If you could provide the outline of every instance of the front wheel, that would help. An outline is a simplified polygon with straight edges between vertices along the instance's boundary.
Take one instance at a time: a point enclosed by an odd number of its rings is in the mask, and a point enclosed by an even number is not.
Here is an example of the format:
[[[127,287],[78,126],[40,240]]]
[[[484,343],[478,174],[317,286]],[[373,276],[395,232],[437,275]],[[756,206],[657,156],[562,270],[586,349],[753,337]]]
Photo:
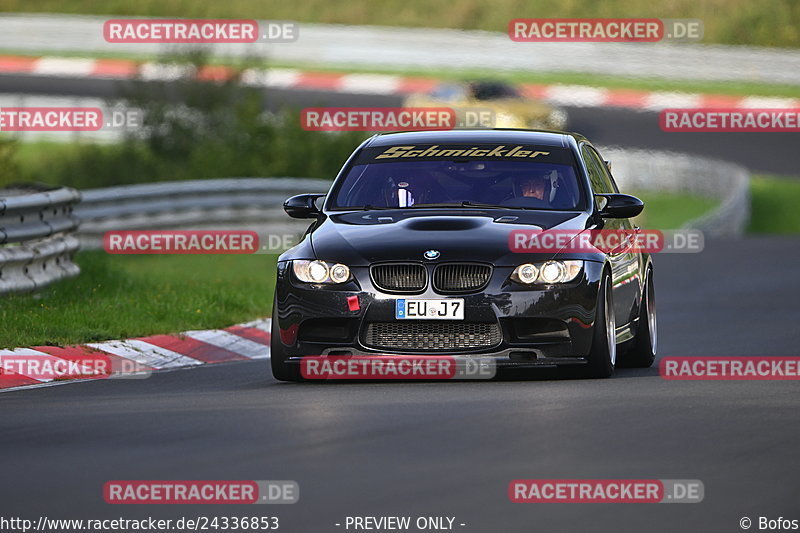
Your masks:
[[[587,377],[600,378],[606,378],[612,375],[616,362],[617,347],[616,340],[616,325],[614,311],[611,278],[609,274],[605,273],[601,281],[601,285],[598,297],[596,316],[593,331],[593,339],[587,369]]]
[[[637,368],[648,368],[654,363],[657,350],[657,330],[655,296],[652,267],[647,270],[646,280],[641,302],[636,336],[632,347],[624,356],[623,361],[625,366]]]

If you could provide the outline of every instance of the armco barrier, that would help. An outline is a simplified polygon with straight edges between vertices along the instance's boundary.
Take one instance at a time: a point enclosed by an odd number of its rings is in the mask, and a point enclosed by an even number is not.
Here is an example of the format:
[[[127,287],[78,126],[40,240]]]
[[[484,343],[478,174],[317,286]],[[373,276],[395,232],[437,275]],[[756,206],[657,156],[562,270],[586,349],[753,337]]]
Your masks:
[[[143,184],[84,190],[74,213],[82,222],[77,234],[84,248],[98,248],[105,232],[113,230],[211,228],[217,229],[232,228],[266,229],[273,233],[300,233],[310,222],[289,219],[280,207],[287,197],[304,192],[326,192],[331,184],[326,180],[299,178],[228,178]],[[743,232],[749,218],[749,175],[746,169],[734,164],[686,154],[609,148],[601,151],[612,163],[612,171],[623,190],[654,190],[704,196],[720,201],[717,209],[685,225],[704,231],[707,237],[739,235]],[[16,239],[39,239],[57,234],[62,236],[17,249],[0,247],[0,265],[4,265],[0,279],[0,292],[35,288],[52,280],[51,276],[75,274],[78,270],[67,258],[78,246],[73,238],[68,236],[75,227],[75,219],[67,211],[77,200],[78,194],[71,188],[9,197],[0,201],[8,203],[0,218],[0,243]],[[16,222],[23,210],[24,222]]]
[[[310,222],[289,219],[281,209],[282,202],[289,196],[306,192],[326,192],[331,184],[326,180],[300,178],[228,178],[133,185],[83,191],[83,200],[75,211],[82,221],[79,235],[84,248],[99,248],[104,232],[112,230],[213,228],[220,229],[231,227],[268,230],[273,233],[301,232]],[[716,209],[685,226],[703,230],[708,237],[738,235],[742,233],[749,218],[749,174],[743,167],[702,157],[676,153],[608,148],[600,152],[612,161],[612,171],[623,190],[653,190],[711,197],[721,203]]]
[[[62,278],[77,275],[80,269],[72,261],[72,256],[79,246],[79,242],[74,234],[78,226],[78,220],[73,213],[73,207],[80,199],[79,191],[69,188],[46,189],[39,187],[26,186],[17,188],[0,189],[0,293],[27,291],[35,290]]]
[[[600,151],[611,163],[612,172],[621,190],[650,190],[706,197],[719,201],[718,207],[699,218],[689,222],[683,227],[702,230],[706,237],[739,236],[745,231],[750,215],[750,175],[746,168],[736,164],[699,156],[669,152],[607,148]]]
[[[76,209],[76,214],[81,220],[80,238],[83,248],[96,248],[100,246],[104,232],[115,230],[178,229],[208,228],[213,229],[238,228],[267,229],[275,233],[298,233],[307,228],[310,222],[291,219],[282,211],[283,201],[290,196],[306,192],[328,192],[331,182],[326,180],[297,178],[228,178],[155,183],[95,189],[82,191],[82,202]]]

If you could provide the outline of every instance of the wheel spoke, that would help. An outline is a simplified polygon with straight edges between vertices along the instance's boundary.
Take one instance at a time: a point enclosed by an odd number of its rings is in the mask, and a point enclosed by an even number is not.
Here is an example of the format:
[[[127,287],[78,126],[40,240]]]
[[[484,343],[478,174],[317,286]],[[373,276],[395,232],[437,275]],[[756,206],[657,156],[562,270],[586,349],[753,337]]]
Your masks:
[[[613,306],[612,290],[611,286],[610,279],[606,279],[605,296],[605,308],[606,334],[608,345],[608,350],[612,366],[614,366],[616,362],[616,328],[614,311]]]

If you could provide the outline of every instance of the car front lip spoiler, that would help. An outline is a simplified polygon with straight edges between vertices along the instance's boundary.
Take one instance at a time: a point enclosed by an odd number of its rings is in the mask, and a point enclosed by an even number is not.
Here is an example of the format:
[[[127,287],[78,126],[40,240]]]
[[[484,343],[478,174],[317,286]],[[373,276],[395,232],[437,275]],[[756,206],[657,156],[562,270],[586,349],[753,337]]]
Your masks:
[[[493,358],[497,367],[530,368],[555,368],[563,366],[579,366],[587,364],[588,360],[584,357],[539,357],[529,360],[516,360],[508,358],[511,352],[518,352],[522,350],[505,350],[501,352],[479,354],[425,353],[416,354],[420,356],[432,356],[470,358],[478,359],[483,358]],[[364,356],[387,357],[411,357],[415,355],[405,354],[393,354],[366,352],[348,348],[337,349],[333,348],[325,351],[346,352],[350,354],[337,354],[333,356]],[[304,356],[290,356],[285,361],[291,364],[300,364]],[[324,356],[329,354],[320,354]]]

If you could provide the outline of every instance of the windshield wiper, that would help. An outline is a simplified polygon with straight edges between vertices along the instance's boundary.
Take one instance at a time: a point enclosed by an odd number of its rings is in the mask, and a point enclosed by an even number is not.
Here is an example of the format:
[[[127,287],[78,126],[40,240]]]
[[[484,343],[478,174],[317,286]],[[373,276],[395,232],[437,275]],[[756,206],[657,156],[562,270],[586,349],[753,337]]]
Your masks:
[[[465,207],[482,208],[507,209],[515,210],[518,209],[532,209],[527,207],[512,206],[508,206],[496,204],[487,204],[469,201],[464,201],[456,203],[420,203],[402,207],[398,206],[384,207],[376,207],[368,204],[357,209],[366,210],[379,210],[402,209],[431,208],[461,208]]]
[[[487,204],[468,201],[463,201],[458,203],[432,203],[416,204],[406,207],[409,208],[459,208],[466,207],[485,208],[508,209],[527,209],[524,207],[515,207],[493,204]]]
[[[510,209],[525,209],[525,207],[514,207],[495,204],[487,204],[468,201],[464,201],[460,204],[464,207],[472,207],[487,208]]]
[[[405,208],[455,208],[462,207],[462,204],[458,203],[422,203],[420,204],[414,204],[410,206],[406,206]],[[399,209],[404,209],[404,207],[399,207]]]

